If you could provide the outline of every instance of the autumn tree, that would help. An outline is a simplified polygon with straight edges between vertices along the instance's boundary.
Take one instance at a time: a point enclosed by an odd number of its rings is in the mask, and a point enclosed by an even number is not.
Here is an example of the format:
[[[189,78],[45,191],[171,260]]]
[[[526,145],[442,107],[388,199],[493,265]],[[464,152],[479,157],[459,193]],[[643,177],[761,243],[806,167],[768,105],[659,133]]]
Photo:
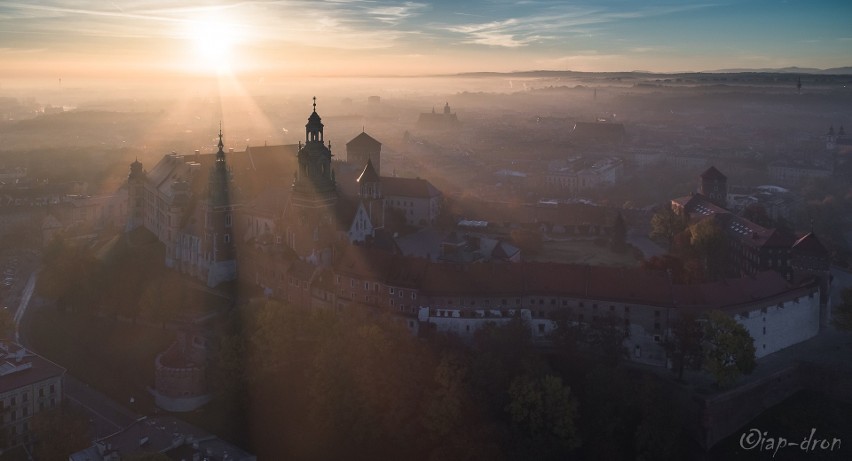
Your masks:
[[[745,328],[731,317],[720,311],[712,311],[707,314],[703,333],[704,369],[712,375],[720,387],[725,388],[733,384],[740,375],[751,373],[756,366],[755,351],[753,339]]]
[[[686,229],[686,217],[682,215],[675,213],[668,204],[659,208],[654,214],[651,219],[651,228],[650,237],[653,239],[662,239],[670,245],[673,245],[675,236]]]
[[[36,459],[53,460],[67,459],[70,454],[84,449],[90,445],[89,424],[88,419],[83,412],[67,403],[64,403],[58,407],[36,413],[31,420],[31,432],[35,441],[33,450],[33,454]]]
[[[728,262],[728,257],[727,240],[723,229],[719,222],[713,217],[708,217],[689,227],[690,241],[691,248],[702,263],[708,279],[718,279],[722,278],[726,275]]]

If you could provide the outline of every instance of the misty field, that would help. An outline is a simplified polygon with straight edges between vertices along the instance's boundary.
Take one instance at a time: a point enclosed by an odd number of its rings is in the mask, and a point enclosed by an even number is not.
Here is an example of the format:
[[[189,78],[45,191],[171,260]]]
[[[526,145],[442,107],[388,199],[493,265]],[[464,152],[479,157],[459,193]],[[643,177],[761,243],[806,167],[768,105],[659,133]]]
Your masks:
[[[631,252],[617,253],[611,250],[608,245],[597,245],[592,241],[544,241],[540,251],[528,259],[541,262],[552,262],[609,266],[624,267],[634,267],[640,265]]]

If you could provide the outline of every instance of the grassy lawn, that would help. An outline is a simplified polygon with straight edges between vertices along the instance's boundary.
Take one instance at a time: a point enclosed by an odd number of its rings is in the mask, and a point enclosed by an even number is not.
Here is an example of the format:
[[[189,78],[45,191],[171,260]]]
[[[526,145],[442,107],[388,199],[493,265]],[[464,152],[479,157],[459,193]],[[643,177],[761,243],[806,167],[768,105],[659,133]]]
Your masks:
[[[544,262],[552,262],[606,266],[633,267],[640,265],[629,250],[621,254],[611,251],[608,246],[598,246],[592,241],[545,241],[542,245],[542,250],[528,260]],[[527,259],[527,255],[523,256]]]
[[[118,402],[127,405],[131,396],[138,402],[136,410],[147,414],[153,407],[153,399],[147,392],[147,386],[153,387],[154,358],[174,341],[176,334],[172,331],[140,326],[63,312],[48,308],[33,312],[33,321],[28,336],[34,349],[40,354],[66,368],[71,375],[100,390]]]

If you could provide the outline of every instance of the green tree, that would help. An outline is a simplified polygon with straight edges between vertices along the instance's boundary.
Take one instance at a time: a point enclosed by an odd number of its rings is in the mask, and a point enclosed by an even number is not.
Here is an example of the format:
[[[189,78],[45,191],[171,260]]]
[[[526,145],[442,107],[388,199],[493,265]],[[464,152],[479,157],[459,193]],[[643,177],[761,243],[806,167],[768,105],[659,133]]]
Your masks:
[[[659,208],[654,214],[651,219],[651,228],[650,237],[654,239],[662,239],[670,245],[674,243],[675,236],[686,229],[686,217],[678,214],[673,211],[670,205],[668,204]]]
[[[577,414],[577,404],[568,386],[563,385],[561,378],[547,374],[539,378],[523,375],[513,379],[508,391],[510,401],[506,408],[517,431],[525,435],[529,446],[536,447],[541,455],[564,455],[567,451],[579,446],[580,440],[576,424]]]
[[[704,328],[695,315],[684,311],[673,324],[672,329],[672,335],[665,341],[664,346],[672,361],[673,369],[677,372],[679,380],[682,380],[683,374],[685,369],[697,370],[701,368],[704,356],[702,345],[704,332]]]
[[[755,349],[752,338],[746,329],[732,318],[721,311],[711,311],[707,315],[704,325],[704,367],[714,378],[720,387],[725,388],[733,384],[740,375],[751,373],[756,366]]]

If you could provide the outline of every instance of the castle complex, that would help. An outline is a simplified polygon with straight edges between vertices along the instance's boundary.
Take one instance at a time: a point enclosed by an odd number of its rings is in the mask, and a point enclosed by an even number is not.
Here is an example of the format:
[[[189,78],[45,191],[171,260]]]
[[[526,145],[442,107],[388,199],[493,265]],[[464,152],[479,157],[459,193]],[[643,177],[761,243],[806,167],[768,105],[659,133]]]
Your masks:
[[[671,201],[673,209],[691,220],[718,219],[730,238],[730,259],[742,277],[695,285],[678,285],[663,271],[549,263],[518,262],[521,257],[503,258],[501,263],[446,262],[402,255],[389,229],[395,220],[416,227],[432,227],[441,211],[442,194],[425,179],[381,177],[381,143],[363,132],[346,144],[348,163],[333,160],[331,143],[324,140],[324,126],[314,103],[307,125],[304,145],[255,148],[225,155],[222,132],[216,155],[167,155],[148,173],[139,162],[132,163],[128,183],[129,214],[127,230],[145,226],[166,246],[166,265],[203,280],[210,287],[232,279],[260,289],[265,295],[308,307],[338,309],[369,308],[392,312],[414,333],[451,332],[466,338],[487,322],[505,322],[519,316],[527,320],[534,338],[545,342],[561,317],[583,324],[607,315],[622,319],[629,335],[625,342],[633,361],[662,366],[669,364],[663,345],[680,313],[719,309],[731,315],[750,331],[759,358],[814,336],[828,321],[828,253],[813,233],[798,237],[758,226],[726,210],[727,185],[725,176],[713,167],[703,173],[698,193]],[[294,178],[289,188],[280,183],[283,177]],[[264,184],[263,190],[252,190],[252,184]],[[342,193],[352,183],[354,194]]]

